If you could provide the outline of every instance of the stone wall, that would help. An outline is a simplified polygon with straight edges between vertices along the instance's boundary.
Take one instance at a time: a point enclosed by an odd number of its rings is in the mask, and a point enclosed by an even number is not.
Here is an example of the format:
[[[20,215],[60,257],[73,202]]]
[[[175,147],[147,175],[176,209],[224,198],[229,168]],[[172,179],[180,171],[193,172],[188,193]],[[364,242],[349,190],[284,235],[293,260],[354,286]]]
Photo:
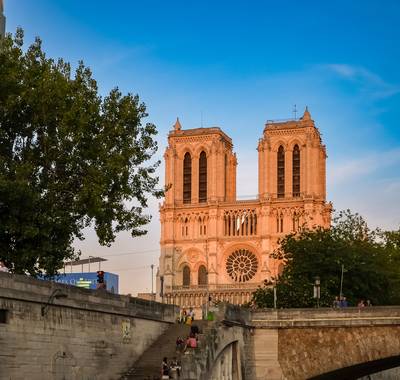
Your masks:
[[[350,370],[354,373],[370,373],[371,368],[365,368],[368,364],[378,360],[382,360],[400,355],[400,307],[374,307],[360,310],[356,308],[336,309],[293,309],[269,310],[262,312],[253,312],[251,323],[253,328],[251,338],[248,345],[253,347],[253,353],[249,359],[249,367],[253,368],[252,379],[291,380],[299,380],[321,376],[335,371]],[[391,370],[381,374],[371,375],[371,379],[394,379],[399,370]],[[349,378],[338,373],[328,378]]]
[[[127,370],[150,345],[174,322],[177,310],[171,306],[124,296],[110,294],[104,291],[95,291],[29,278],[31,277],[0,273],[0,379],[69,379],[84,379],[109,380],[119,378],[119,374]]]

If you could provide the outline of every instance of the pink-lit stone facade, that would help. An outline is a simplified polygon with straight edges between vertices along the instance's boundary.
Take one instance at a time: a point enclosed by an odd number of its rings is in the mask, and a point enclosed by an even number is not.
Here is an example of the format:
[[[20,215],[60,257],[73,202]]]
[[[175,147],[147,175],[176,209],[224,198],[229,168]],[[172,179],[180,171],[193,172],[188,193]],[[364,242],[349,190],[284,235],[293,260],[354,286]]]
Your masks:
[[[268,256],[277,246],[279,238],[304,226],[311,228],[315,226],[330,227],[332,205],[326,202],[326,150],[318,130],[307,109],[301,119],[282,122],[267,122],[258,145],[258,198],[249,200],[236,200],[236,174],[237,160],[233,148],[232,140],[219,128],[182,129],[178,119],[168,137],[168,146],[165,152],[165,181],[170,187],[160,208],[161,233],[159,271],[157,277],[157,297],[163,287],[164,300],[186,307],[199,307],[205,303],[209,294],[213,300],[225,300],[239,305],[251,300],[251,293],[265,280],[277,275],[281,269],[281,264]]]

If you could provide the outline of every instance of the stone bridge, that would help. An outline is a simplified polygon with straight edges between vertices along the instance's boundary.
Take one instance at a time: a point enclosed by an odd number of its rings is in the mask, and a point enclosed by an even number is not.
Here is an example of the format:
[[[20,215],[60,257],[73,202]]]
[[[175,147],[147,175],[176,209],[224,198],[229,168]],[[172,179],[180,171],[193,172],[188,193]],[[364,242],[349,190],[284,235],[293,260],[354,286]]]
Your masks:
[[[139,361],[142,356],[171,333],[171,349],[175,350],[175,329],[180,326],[174,324],[178,311],[175,307],[97,291],[93,291],[0,272],[0,379],[28,379],[108,380],[117,379]],[[327,309],[290,309],[254,311],[230,305],[221,305],[214,323],[204,323],[204,333],[201,338],[201,347],[182,358],[183,375],[180,379],[201,380],[237,380],[356,379],[367,375],[369,379],[400,379],[400,307],[374,307],[361,309],[349,308],[337,310]],[[156,373],[162,358],[155,357]]]
[[[204,347],[197,354],[184,358],[186,366],[185,378],[190,379],[237,380],[246,379],[250,380],[313,379],[357,379],[367,375],[369,379],[400,379],[400,349],[400,307],[375,307],[360,309],[355,308],[337,309],[289,309],[257,311],[252,312],[229,305],[219,312],[219,321],[204,337]]]

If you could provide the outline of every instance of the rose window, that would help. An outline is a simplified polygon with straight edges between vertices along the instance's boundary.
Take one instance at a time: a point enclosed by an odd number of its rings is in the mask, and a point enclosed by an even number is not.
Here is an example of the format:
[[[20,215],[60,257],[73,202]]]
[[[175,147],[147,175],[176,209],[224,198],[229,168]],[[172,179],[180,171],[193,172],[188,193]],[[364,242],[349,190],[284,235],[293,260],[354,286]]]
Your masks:
[[[227,272],[232,279],[236,282],[245,282],[253,278],[257,271],[258,267],[258,261],[256,256],[251,252],[245,249],[240,249],[232,253],[228,258],[226,262],[226,268]]]

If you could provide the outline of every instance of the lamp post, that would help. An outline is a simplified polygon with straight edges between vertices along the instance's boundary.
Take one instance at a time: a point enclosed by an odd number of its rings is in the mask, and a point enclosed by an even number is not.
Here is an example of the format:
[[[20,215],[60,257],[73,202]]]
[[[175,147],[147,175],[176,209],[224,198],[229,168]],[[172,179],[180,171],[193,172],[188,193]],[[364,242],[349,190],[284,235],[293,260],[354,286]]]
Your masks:
[[[209,306],[210,295],[209,294],[209,269],[208,250],[208,240],[206,239],[205,247],[206,263],[207,267],[206,276],[206,313],[206,319],[208,318]]]
[[[154,300],[154,292],[153,283],[154,285],[153,276],[154,264],[151,264],[151,300]]]
[[[341,268],[341,276],[340,287],[339,300],[342,300],[343,294],[343,284],[344,270],[344,266],[342,263]]]
[[[93,258],[94,258],[94,256],[89,255],[88,262],[88,269],[90,274],[90,262],[91,264],[90,259]],[[99,269],[100,271],[100,266]]]
[[[314,298],[318,299],[317,300],[317,308],[319,308],[320,292],[320,277],[318,276],[315,277],[314,288]]]

